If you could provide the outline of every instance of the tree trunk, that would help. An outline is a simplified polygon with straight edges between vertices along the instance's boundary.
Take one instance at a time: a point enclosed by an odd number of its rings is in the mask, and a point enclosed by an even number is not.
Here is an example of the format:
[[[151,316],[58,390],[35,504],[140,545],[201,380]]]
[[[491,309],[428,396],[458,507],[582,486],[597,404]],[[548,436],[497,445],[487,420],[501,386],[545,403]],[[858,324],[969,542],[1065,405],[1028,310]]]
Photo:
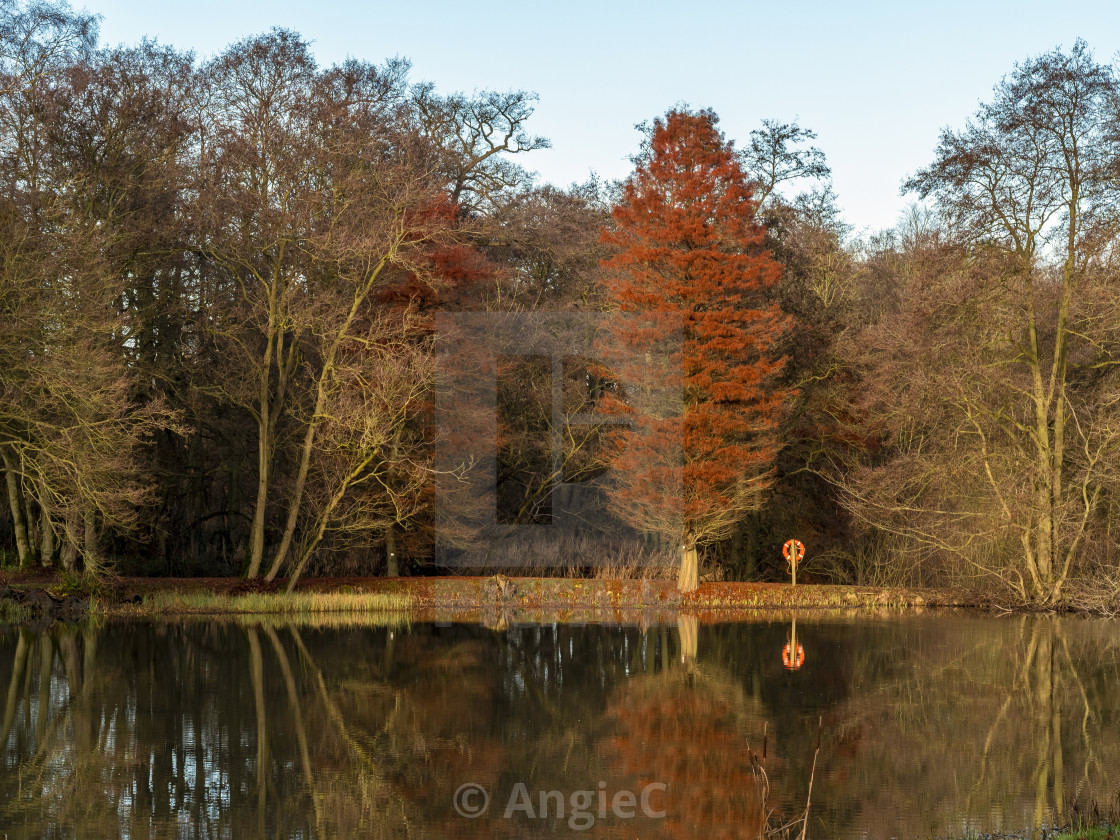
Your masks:
[[[393,526],[391,525],[386,529],[385,536],[386,564],[386,577],[399,577],[399,565],[397,553],[397,544]]]
[[[27,561],[29,565],[38,561],[38,551],[40,538],[37,513],[33,493],[20,491],[23,498],[25,528],[28,546],[28,552]]]
[[[95,576],[100,574],[101,560],[98,548],[98,534],[96,522],[96,511],[92,509],[87,509],[84,515],[83,542],[83,566],[86,574]]]
[[[26,524],[24,518],[19,475],[15,463],[8,446],[0,446],[0,455],[5,471],[5,475],[9,505],[12,516],[20,569],[31,561],[31,551]]]
[[[689,539],[682,548],[682,558],[680,571],[678,579],[678,588],[681,593],[693,592],[698,586],[698,553],[695,543]]]
[[[53,557],[55,549],[55,533],[50,514],[49,497],[45,480],[40,479],[39,485],[40,489],[40,563],[45,568],[49,568],[53,563]]]
[[[731,536],[730,554],[733,579],[738,580],[747,580],[746,570],[747,562],[745,547],[746,523],[741,519],[735,526]]]
[[[362,304],[368,297],[378,277],[389,260],[387,256],[382,258],[356,293],[346,319],[335,334],[321,366],[317,373],[316,402],[301,445],[300,461],[295,483],[289,502],[288,515],[280,543],[265,579],[271,581],[275,578],[286,558],[293,541],[308,475],[318,427],[322,420],[327,396],[327,384],[333,375],[339,350],[358,314]],[[294,351],[290,346],[288,353],[290,359]]]
[[[747,517],[747,528],[745,553],[746,559],[745,580],[754,580],[757,573],[757,564],[760,552],[761,538],[761,511],[757,509],[750,512]]]
[[[267,414],[267,405],[262,410],[262,418],[258,423],[258,484],[255,508],[250,531],[249,564],[246,574],[246,578],[255,578],[259,573],[264,551],[264,540],[268,495],[270,460],[270,453],[272,446],[271,429]]]
[[[64,541],[60,559],[63,569],[69,572],[74,570],[77,560],[82,530],[81,523],[76,512],[72,510],[67,513],[64,529]]]

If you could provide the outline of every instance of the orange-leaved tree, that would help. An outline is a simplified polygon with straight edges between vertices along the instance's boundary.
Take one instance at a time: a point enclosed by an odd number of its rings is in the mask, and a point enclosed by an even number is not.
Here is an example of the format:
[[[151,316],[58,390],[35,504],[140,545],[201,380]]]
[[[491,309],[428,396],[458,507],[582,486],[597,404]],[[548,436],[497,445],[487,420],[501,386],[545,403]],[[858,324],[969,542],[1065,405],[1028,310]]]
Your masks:
[[[628,414],[631,426],[617,434],[612,467],[611,504],[616,513],[638,530],[680,541],[682,555],[678,588],[687,593],[698,586],[698,549],[726,538],[744,514],[760,505],[779,446],[778,426],[790,394],[777,380],[786,362],[778,347],[791,324],[772,297],[781,269],[762,246],[764,231],[754,218],[757,204],[731,144],[723,139],[714,112],[675,110],[655,120],[612,214],[614,223],[602,236],[617,252],[604,262],[608,295],[617,313],[608,328],[614,349],[603,353],[621,387],[608,396],[604,410]]]

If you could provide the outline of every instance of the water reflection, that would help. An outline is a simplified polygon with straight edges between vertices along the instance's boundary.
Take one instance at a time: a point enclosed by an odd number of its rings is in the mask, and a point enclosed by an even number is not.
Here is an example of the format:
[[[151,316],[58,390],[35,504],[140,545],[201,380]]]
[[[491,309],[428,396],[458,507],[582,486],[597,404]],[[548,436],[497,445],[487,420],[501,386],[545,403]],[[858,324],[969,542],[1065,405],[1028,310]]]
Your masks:
[[[805,653],[803,645],[798,641],[797,632],[797,622],[795,616],[791,621],[790,631],[787,637],[787,641],[782,651],[782,658],[783,666],[788,670],[794,671],[799,670],[803,666],[805,659]]]
[[[805,806],[820,716],[825,726],[812,792],[810,834],[819,837],[947,836],[969,827],[1013,831],[1040,824],[1066,796],[1108,798],[1115,790],[1120,756],[1117,633],[1109,622],[1044,617],[990,618],[964,614],[828,619],[804,615],[746,624],[701,625],[686,616],[675,626],[364,626],[312,627],[270,623],[198,622],[0,630],[0,829],[11,838],[507,838],[566,834],[607,838],[749,837],[799,815]],[[489,809],[468,820],[454,810],[456,790],[469,781],[489,791]],[[799,670],[788,670],[775,653],[787,644],[814,651]],[[651,816],[633,805],[651,783],[656,787]],[[510,809],[521,789],[533,807]]]

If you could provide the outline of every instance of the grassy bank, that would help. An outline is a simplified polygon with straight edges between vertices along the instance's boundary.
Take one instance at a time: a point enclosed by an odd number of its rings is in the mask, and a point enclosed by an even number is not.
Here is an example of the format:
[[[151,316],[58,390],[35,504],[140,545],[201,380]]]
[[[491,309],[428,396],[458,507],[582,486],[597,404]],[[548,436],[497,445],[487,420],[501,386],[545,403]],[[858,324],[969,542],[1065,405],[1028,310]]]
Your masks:
[[[676,590],[675,581],[660,579],[509,578],[499,575],[488,577],[341,578],[301,580],[295,592],[256,591],[237,578],[118,578],[98,582],[88,602],[92,614],[140,617],[219,614],[308,616],[338,614],[367,615],[407,612],[410,616],[492,623],[551,621],[635,622],[673,620],[679,612],[697,616],[702,621],[732,620],[756,611],[802,609],[849,610],[941,606],[977,606],[952,593],[887,588],[759,583],[707,583],[684,597]],[[63,583],[41,576],[9,581],[16,589],[45,589],[56,598],[76,592],[72,581]],[[0,621],[26,621],[26,609],[11,602],[0,602]]]
[[[325,613],[346,613],[358,615],[382,613],[405,613],[413,608],[413,600],[407,592],[353,592],[341,591],[329,592],[307,591],[290,593],[252,593],[236,594],[202,591],[179,592],[172,590],[163,590],[143,596],[140,605],[110,606],[110,612],[144,613],[165,615],[170,613],[189,614],[266,614],[307,615]]]

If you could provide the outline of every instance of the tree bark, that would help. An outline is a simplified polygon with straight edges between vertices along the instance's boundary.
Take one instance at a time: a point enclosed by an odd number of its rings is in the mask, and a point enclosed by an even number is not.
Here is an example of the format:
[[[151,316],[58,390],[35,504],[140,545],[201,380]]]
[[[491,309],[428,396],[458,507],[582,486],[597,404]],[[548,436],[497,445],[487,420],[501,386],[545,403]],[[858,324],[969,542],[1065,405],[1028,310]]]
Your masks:
[[[270,451],[272,447],[270,424],[267,419],[267,415],[263,415],[263,419],[258,422],[258,484],[255,508],[250,531],[249,564],[246,574],[246,578],[254,578],[258,575],[264,551],[265,518],[267,509],[270,460]]]
[[[290,340],[285,360],[284,353],[284,334],[278,325],[277,302],[277,292],[274,284],[269,293],[269,314],[267,342],[258,383],[258,407],[256,416],[258,425],[258,485],[256,503],[251,527],[249,564],[245,576],[251,580],[259,574],[264,552],[270,476],[276,429],[283,407],[287,381],[294,349]],[[277,394],[273,397],[271,393],[272,366],[274,354],[278,371]]]
[[[698,553],[695,543],[689,539],[682,548],[682,558],[680,571],[678,579],[678,588],[681,593],[693,592],[698,586]]]
[[[91,508],[84,513],[83,542],[83,562],[85,573],[91,575],[96,575],[100,572],[101,560],[98,548],[98,534],[96,520],[96,511]]]
[[[25,492],[21,491],[24,513],[24,521],[28,547],[27,563],[30,565],[38,561],[38,551],[40,539],[38,528],[38,519],[36,512],[35,500],[33,493]]]
[[[41,541],[40,550],[40,563],[45,569],[53,565],[53,557],[55,549],[55,532],[51,518],[45,482],[40,481],[40,537]]]
[[[0,446],[0,457],[4,466],[8,498],[10,508],[12,516],[20,569],[31,560],[31,551],[26,524],[24,518],[19,475],[16,466],[15,460],[7,446]]]
[[[60,558],[63,569],[67,571],[73,571],[77,560],[81,538],[82,528],[81,523],[76,512],[72,510],[67,513],[64,528],[64,541]]]

